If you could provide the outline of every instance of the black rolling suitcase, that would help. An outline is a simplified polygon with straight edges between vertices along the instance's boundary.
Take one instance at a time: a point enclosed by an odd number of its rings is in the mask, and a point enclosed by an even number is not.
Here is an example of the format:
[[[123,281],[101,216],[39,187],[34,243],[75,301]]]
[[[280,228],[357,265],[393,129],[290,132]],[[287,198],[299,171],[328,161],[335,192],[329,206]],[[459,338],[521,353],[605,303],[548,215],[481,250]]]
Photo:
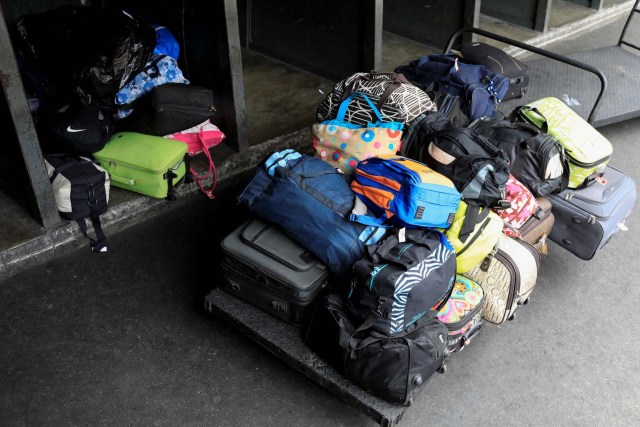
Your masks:
[[[479,42],[465,43],[460,50],[464,62],[468,62],[483,65],[493,72],[506,76],[509,80],[509,88],[502,100],[506,100],[514,98],[520,98],[527,92],[529,81],[528,66],[514,58],[502,50],[494,46]]]
[[[224,276],[222,287],[228,292],[241,298],[275,316],[297,326],[302,325],[307,308],[322,288],[328,283],[329,271],[316,257],[293,241],[275,227],[259,219],[253,219],[241,225],[222,241],[223,256],[221,263]]]
[[[604,174],[586,187],[581,189],[568,189],[560,193],[547,196],[553,206],[552,210],[555,217],[555,221],[549,239],[556,243],[581,259],[590,260],[618,231],[626,229],[625,222],[635,204],[637,197],[636,182],[621,171],[606,165]]]

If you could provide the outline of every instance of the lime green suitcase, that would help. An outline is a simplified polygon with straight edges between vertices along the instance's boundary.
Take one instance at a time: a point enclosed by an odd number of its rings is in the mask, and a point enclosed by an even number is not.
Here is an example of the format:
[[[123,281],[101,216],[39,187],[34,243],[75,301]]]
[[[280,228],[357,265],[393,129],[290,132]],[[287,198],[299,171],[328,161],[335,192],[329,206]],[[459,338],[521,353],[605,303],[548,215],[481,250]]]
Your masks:
[[[611,143],[601,134],[563,102],[553,96],[535,101],[520,108],[517,115],[557,139],[564,148],[569,164],[570,175],[568,188],[579,188],[591,182],[595,178],[603,174],[606,166],[610,159],[613,149]]]
[[[92,155],[109,174],[112,185],[157,198],[174,199],[174,187],[184,176],[186,172],[185,155],[188,147],[185,143],[175,140],[143,134],[130,132],[121,132],[113,135],[103,149]]]

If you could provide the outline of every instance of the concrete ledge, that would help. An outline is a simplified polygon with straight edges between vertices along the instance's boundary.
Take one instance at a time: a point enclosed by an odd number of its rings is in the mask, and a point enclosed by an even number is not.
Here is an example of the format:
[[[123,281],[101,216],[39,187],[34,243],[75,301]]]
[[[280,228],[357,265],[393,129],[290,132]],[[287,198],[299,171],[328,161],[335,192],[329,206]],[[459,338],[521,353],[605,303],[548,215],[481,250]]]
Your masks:
[[[628,16],[636,1],[632,0],[609,7],[604,8],[584,18],[559,27],[550,29],[538,36],[524,41],[524,43],[537,47],[542,48],[552,43],[556,43],[561,40],[575,36],[585,32],[591,31],[623,16]],[[530,52],[512,46],[508,46],[503,50],[512,56],[517,57]]]
[[[65,222],[59,227],[43,231],[41,235],[0,252],[0,281],[24,270],[79,248],[86,247],[88,252],[88,243],[75,222]],[[310,130],[306,128],[301,130],[275,138],[255,146],[244,152],[234,154],[222,161],[216,163],[219,185],[231,184],[250,174],[257,164],[271,152],[287,148],[292,148],[301,152],[312,151]],[[180,205],[191,198],[203,197],[198,186],[194,183],[177,188],[178,203],[160,199],[156,199],[140,195],[124,202],[109,206],[108,212],[101,216],[104,231],[108,236],[122,230],[162,211]]]

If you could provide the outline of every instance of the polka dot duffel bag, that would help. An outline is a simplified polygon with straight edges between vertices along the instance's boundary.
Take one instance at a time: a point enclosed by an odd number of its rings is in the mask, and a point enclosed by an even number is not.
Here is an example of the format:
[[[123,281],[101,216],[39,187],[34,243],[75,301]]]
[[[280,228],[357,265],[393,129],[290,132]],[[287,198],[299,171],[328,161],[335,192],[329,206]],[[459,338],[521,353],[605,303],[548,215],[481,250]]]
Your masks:
[[[387,154],[394,154],[400,150],[403,122],[384,122],[380,113],[369,98],[361,92],[354,92],[341,103],[336,119],[326,121],[313,125],[312,130],[314,137],[313,143],[315,151],[315,156],[324,160],[333,166],[340,168],[343,173],[352,175],[359,161],[375,156]],[[348,106],[356,99],[360,99],[366,102],[377,117],[377,122],[364,125],[352,123],[348,115]]]

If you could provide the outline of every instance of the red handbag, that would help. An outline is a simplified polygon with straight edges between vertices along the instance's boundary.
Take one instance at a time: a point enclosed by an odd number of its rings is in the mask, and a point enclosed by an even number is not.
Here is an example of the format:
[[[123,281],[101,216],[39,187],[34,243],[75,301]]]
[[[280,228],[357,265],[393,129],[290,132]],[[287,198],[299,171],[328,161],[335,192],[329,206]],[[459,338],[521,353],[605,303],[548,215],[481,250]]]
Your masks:
[[[513,237],[520,237],[520,229],[529,218],[537,211],[539,204],[531,192],[520,182],[511,175],[506,183],[506,200],[510,201],[511,207],[507,209],[499,210],[494,211],[501,217],[505,225],[502,231],[507,235]]]
[[[174,139],[186,143],[188,147],[187,152],[190,158],[200,153],[204,153],[208,160],[209,166],[207,173],[201,176],[191,167],[188,172],[194,177],[199,187],[204,194],[212,200],[214,197],[213,192],[216,186],[217,180],[217,176],[215,166],[210,154],[209,148],[216,146],[225,138],[225,134],[221,131],[207,119],[205,122],[191,128],[165,136],[165,138]],[[208,189],[204,188],[203,181],[207,179],[213,175],[213,181],[212,186]]]

